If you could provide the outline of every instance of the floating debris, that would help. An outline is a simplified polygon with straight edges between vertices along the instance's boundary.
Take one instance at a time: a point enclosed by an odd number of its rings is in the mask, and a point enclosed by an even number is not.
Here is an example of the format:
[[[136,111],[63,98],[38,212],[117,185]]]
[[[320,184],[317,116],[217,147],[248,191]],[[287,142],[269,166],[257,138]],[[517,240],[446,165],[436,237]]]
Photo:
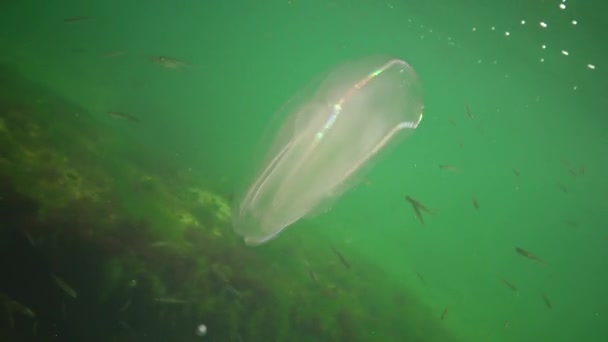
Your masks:
[[[196,335],[199,336],[204,336],[206,335],[208,330],[206,325],[204,324],[199,324],[197,327],[196,331]]]

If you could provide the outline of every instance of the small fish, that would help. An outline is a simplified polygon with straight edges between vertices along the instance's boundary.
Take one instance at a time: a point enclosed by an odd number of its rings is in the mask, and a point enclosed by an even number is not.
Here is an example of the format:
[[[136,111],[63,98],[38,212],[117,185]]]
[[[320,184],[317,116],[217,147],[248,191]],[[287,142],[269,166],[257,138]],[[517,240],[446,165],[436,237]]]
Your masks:
[[[119,326],[120,326],[127,331],[132,335],[136,335],[135,331],[133,329],[129,324],[122,320],[121,320],[118,322]]]
[[[332,245],[331,244],[331,248],[333,251],[338,257],[340,261],[346,269],[350,269],[351,267],[350,263],[349,263],[343,255]]]
[[[36,247],[36,243],[34,239],[32,237],[30,233],[25,230],[21,230],[21,231],[28,242],[32,247]]]
[[[79,22],[86,21],[93,19],[92,17],[88,16],[74,16],[76,17],[72,17],[64,18],[63,21],[65,23],[69,23],[67,24]]]
[[[129,309],[132,303],[131,300],[132,299],[128,299],[123,306],[120,307],[119,311],[122,312],[123,312]]]
[[[211,267],[211,271],[214,276],[219,280],[226,284],[230,284],[230,280],[226,274],[222,265],[218,264],[219,263],[214,263]]]
[[[503,327],[506,329],[509,328],[510,323],[509,320],[505,320],[503,323]]]
[[[0,311],[2,315],[0,318],[8,320],[8,324],[11,328],[15,328],[15,322],[14,315],[15,313],[34,319],[35,315],[33,311],[24,305],[13,299],[4,293],[0,293]]]
[[[127,53],[125,52],[127,51],[112,51],[110,52],[104,53],[102,56],[106,58],[111,58],[121,56]]]
[[[440,320],[444,320],[447,315],[449,311],[449,307],[447,306],[446,306],[440,318]]]
[[[116,119],[120,119],[129,121],[134,123],[138,123],[142,122],[136,117],[122,112],[118,112],[110,111],[112,112],[107,112],[108,115]]]
[[[188,63],[184,62],[177,59],[165,56],[153,56],[149,58],[153,62],[165,68],[170,69],[181,70],[186,68],[190,68],[192,66]]]
[[[11,313],[18,313],[24,316],[31,318],[35,318],[35,314],[31,309],[19,302],[13,299],[4,293],[0,293],[0,306],[4,306],[5,309]]]
[[[416,273],[416,274],[418,277],[421,283],[425,286],[427,286],[426,280],[425,279],[422,275],[421,273],[417,272]]]
[[[582,176],[586,175],[586,171],[585,166],[583,163],[580,168],[580,171],[581,175],[584,175]]]
[[[315,272],[311,270],[308,271],[310,272],[308,272],[311,279],[315,284],[316,282],[317,284],[318,280],[317,276]]]
[[[189,302],[189,301],[181,299],[176,298],[164,297],[158,297],[154,298],[154,301],[159,303],[166,304],[182,305],[190,303]]]
[[[559,187],[562,192],[567,193],[568,193],[568,188],[566,186],[559,182],[556,183],[558,187]]]
[[[474,119],[474,116],[468,104],[466,104],[465,107],[466,113],[468,118],[470,119]]]
[[[424,221],[421,210],[433,215],[433,212],[429,210],[429,209],[419,202],[411,197],[406,195],[405,199],[411,204],[419,221],[424,225]]]
[[[514,284],[507,280],[503,278],[500,278],[500,279],[504,285],[508,287],[511,290],[517,295],[519,295],[519,292],[517,288]]]
[[[551,310],[552,308],[552,304],[547,295],[543,293],[542,292],[542,297],[545,304],[548,309]]]
[[[571,176],[576,177],[577,175],[577,171],[575,167],[576,166],[573,166],[571,162],[567,160],[562,160],[562,163],[563,165],[567,170],[570,174]]]
[[[60,289],[64,291],[67,295],[74,299],[76,299],[78,296],[77,292],[61,278],[53,274],[51,274],[51,276]]]
[[[86,48],[80,47],[75,47],[70,49],[71,52],[77,54],[84,53],[88,50]]]
[[[225,289],[236,298],[240,300],[241,299],[243,299],[245,295],[243,292],[238,290],[231,285],[229,284],[225,284]]]
[[[513,168],[511,169],[514,175],[516,176],[520,176],[520,173],[517,169]]]
[[[544,261],[535,255],[530,252],[519,247],[516,247],[515,250],[518,254],[535,262],[540,264],[544,264]]]
[[[462,169],[458,167],[452,166],[453,165],[440,164],[439,167],[442,170],[444,170],[452,172],[458,172],[462,171]]]
[[[475,209],[479,209],[479,204],[477,199],[474,194],[472,197],[472,202]]]
[[[160,241],[152,243],[148,246],[155,248],[158,247],[163,247],[170,246],[171,244],[171,242],[165,241]]]

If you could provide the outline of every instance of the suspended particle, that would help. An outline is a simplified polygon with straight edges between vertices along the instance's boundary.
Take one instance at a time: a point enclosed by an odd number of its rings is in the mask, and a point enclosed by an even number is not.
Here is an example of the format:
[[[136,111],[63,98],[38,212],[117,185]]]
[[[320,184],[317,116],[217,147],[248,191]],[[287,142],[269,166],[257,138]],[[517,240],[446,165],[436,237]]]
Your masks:
[[[196,333],[197,336],[205,336],[207,333],[207,328],[205,324],[201,324],[197,326]]]

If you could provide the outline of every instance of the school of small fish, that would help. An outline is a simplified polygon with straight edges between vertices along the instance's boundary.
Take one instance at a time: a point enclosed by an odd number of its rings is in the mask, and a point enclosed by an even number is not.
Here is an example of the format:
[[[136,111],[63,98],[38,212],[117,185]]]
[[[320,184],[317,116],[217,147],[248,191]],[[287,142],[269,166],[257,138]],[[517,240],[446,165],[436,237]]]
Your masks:
[[[415,216],[421,224],[425,224],[423,213],[432,214],[434,213],[418,200],[413,198],[409,195],[405,195],[405,200],[410,204]],[[515,246],[513,249],[516,255],[542,266],[546,265],[545,261],[536,254],[520,246]],[[577,165],[565,160],[561,162],[572,177],[586,176],[587,172],[585,165]],[[512,292],[514,296],[520,296],[520,289],[511,281],[503,277],[497,277],[502,284]],[[545,291],[540,291],[540,297],[547,310],[553,310],[553,303]],[[443,171],[456,172],[461,172],[463,169],[459,166],[448,164],[439,164],[439,169]],[[465,114],[467,119],[474,120],[475,116],[469,104],[465,104]],[[571,189],[558,180],[556,184],[559,190],[565,193],[569,193]],[[480,210],[480,203],[476,195],[472,195],[471,200],[474,209]],[[440,316],[440,320],[445,320],[450,308],[446,306]],[[521,173],[519,169],[511,167],[512,174],[516,177],[520,177]],[[422,285],[426,286],[426,281],[418,270],[416,273]],[[564,222],[571,227],[577,227],[578,225],[575,221],[567,220]],[[503,324],[504,329],[509,328],[511,324],[509,319],[504,319]],[[450,123],[456,125],[455,121],[451,120]],[[604,238],[608,241],[608,235]]]

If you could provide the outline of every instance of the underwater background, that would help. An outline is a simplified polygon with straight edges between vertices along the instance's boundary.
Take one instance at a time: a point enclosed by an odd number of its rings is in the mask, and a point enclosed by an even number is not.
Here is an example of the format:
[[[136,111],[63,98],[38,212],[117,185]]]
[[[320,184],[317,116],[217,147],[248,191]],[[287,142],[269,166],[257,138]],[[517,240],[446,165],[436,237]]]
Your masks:
[[[461,1],[283,0],[252,1],[126,0],[49,2],[27,0],[0,4],[0,341],[608,341],[608,183],[605,176],[608,165],[608,80],[605,70],[608,60],[606,2],[562,0]],[[401,59],[413,66],[424,88],[424,116],[417,130],[375,163],[363,181],[341,196],[327,212],[295,223],[267,244],[251,248],[232,230],[232,209],[240,190],[265,156],[259,147],[278,108],[319,74],[345,61],[381,54]],[[429,209],[418,218],[415,202]],[[358,139],[356,131],[343,140]]]

